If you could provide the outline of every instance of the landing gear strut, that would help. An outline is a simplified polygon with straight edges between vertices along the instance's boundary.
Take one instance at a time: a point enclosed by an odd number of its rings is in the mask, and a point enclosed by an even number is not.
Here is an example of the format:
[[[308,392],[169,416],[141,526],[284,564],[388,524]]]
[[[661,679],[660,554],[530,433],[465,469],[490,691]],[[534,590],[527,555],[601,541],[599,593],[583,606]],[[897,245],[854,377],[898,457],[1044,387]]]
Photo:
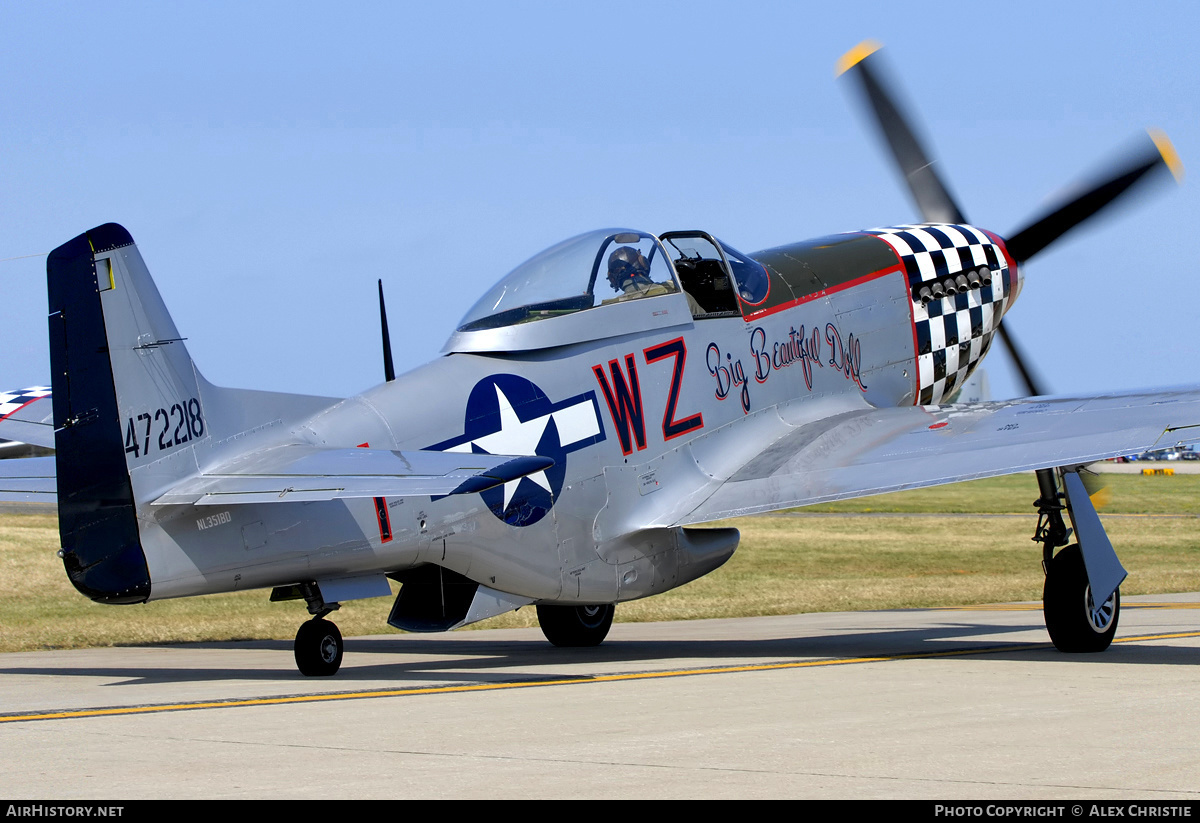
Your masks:
[[[611,604],[578,606],[540,605],[536,606],[539,624],[545,636],[553,645],[561,647],[589,647],[599,645],[605,638],[611,626],[615,612],[615,606]]]
[[[1067,545],[1074,530],[1067,527],[1061,514],[1065,508],[1080,531],[1080,540],[1103,542],[1123,577],[1123,573],[1091,505],[1076,476],[1075,500],[1059,491],[1055,470],[1045,469],[1037,472],[1040,494],[1035,504],[1038,508],[1039,519],[1033,540],[1043,545],[1043,566],[1046,576],[1043,595],[1043,611],[1047,630],[1056,648],[1065,653],[1087,653],[1104,651],[1112,642],[1119,621],[1120,601],[1119,588],[1115,588],[1102,605],[1094,602],[1082,548],[1078,543]],[[1108,559],[1101,555],[1094,560],[1098,565]]]

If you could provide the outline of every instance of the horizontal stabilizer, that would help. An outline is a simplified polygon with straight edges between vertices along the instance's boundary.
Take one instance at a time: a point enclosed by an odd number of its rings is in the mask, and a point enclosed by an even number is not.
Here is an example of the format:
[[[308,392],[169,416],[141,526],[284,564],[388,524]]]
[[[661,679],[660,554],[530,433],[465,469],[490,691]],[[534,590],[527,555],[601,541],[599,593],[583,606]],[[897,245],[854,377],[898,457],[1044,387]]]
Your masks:
[[[424,451],[397,451],[357,448],[329,450],[296,443],[253,453],[177,484],[154,501],[154,505],[212,505],[329,500],[342,498],[436,496],[478,492],[551,467],[554,462],[548,458]]]
[[[0,501],[9,502],[40,502],[55,503],[57,494],[55,462],[55,457],[38,457],[0,461]]]

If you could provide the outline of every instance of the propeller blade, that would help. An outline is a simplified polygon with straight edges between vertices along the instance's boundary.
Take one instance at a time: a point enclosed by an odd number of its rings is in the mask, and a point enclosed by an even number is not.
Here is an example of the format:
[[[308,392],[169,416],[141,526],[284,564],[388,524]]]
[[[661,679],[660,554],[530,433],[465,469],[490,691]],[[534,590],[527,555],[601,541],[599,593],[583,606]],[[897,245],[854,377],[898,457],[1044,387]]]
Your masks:
[[[1175,150],[1163,133],[1151,130],[1148,134],[1148,145],[1143,145],[1115,166],[1113,170],[1102,179],[1091,184],[1087,190],[1035,221],[1006,240],[1006,248],[1017,261],[1026,261],[1048,246],[1061,236],[1114,202],[1142,179],[1161,169],[1169,170],[1177,181],[1182,180],[1183,169]]]
[[[1112,493],[1105,480],[1096,472],[1089,467],[1084,467],[1078,474],[1093,505],[1097,509],[1102,508],[1110,503],[1112,498]]]
[[[925,222],[963,223],[967,222],[962,212],[933,168],[933,162],[927,155],[893,96],[889,94],[881,82],[882,69],[873,55],[881,45],[868,39],[849,51],[838,62],[836,72],[838,76],[852,71],[859,81],[867,102],[870,106],[882,135],[888,145]]]
[[[1021,351],[1007,327],[1002,322],[997,328],[1000,338],[1009,351],[1010,355],[1020,374],[1028,396],[1041,396],[1048,394],[1036,378],[1025,357]]]

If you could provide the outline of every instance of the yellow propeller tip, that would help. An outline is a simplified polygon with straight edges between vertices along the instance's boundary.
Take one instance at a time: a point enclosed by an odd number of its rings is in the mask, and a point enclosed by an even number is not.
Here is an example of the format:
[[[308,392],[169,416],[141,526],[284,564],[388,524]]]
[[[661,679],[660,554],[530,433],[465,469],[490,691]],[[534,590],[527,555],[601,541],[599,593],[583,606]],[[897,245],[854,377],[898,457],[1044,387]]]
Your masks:
[[[1180,159],[1171,142],[1164,132],[1156,129],[1149,129],[1148,133],[1158,150],[1164,162],[1178,183],[1183,181],[1184,170]]]
[[[841,56],[835,66],[835,77],[840,76],[871,54],[879,50],[883,46],[879,42],[869,39],[861,42]]]

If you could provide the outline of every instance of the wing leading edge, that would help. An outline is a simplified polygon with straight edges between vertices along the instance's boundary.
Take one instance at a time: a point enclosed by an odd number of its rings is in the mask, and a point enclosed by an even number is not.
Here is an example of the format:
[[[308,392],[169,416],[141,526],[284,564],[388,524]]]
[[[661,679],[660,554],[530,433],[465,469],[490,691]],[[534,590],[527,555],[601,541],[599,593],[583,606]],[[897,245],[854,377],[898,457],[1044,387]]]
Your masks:
[[[711,464],[728,466],[724,471],[709,471],[717,485],[712,494],[675,524],[683,525],[825,502],[1059,466],[1075,465],[1200,440],[1200,387],[1152,393],[1117,394],[1094,397],[1050,397],[962,405],[850,410],[824,418],[789,424],[782,413],[778,425],[764,427],[773,436],[750,460],[733,463],[726,457],[713,457]],[[698,450],[697,463],[705,470],[706,457]]]

